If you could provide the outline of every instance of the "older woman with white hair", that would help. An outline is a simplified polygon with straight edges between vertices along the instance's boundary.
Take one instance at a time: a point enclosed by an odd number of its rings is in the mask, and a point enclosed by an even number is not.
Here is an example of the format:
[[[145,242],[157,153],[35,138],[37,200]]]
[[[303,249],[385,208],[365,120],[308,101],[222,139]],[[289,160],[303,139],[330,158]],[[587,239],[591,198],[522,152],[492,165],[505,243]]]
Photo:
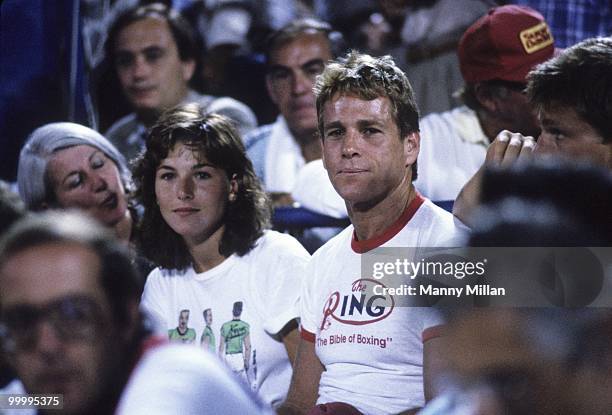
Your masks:
[[[66,122],[59,122],[45,125],[35,130],[29,137],[21,151],[18,168],[18,187],[20,195],[29,209],[35,211],[51,208],[77,208],[86,212],[107,226],[114,228],[119,238],[126,241],[130,239],[132,227],[132,218],[128,208],[128,195],[131,185],[131,177],[124,158],[112,144],[99,133],[89,128],[78,124]]]

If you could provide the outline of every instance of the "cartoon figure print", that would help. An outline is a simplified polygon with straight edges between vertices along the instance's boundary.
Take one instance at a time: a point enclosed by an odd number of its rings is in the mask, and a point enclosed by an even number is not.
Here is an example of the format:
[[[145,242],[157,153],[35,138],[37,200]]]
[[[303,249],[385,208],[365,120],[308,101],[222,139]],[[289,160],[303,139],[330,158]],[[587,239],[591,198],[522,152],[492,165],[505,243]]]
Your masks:
[[[179,314],[178,325],[175,329],[168,330],[169,340],[178,342],[187,343],[194,343],[196,338],[196,333],[194,329],[188,327],[188,325],[190,310],[186,309],[182,309]]]
[[[251,347],[249,328],[249,324],[240,319],[242,313],[243,305],[243,301],[238,301],[233,304],[232,311],[233,319],[224,323],[221,327],[219,347],[218,351],[219,355],[231,369],[249,384],[249,377],[248,375]]]
[[[213,320],[212,311],[209,307],[203,311],[203,316],[205,324],[201,337],[200,341],[200,345],[207,348],[214,353],[216,348],[215,347],[215,337],[214,333],[212,329],[212,322]]]

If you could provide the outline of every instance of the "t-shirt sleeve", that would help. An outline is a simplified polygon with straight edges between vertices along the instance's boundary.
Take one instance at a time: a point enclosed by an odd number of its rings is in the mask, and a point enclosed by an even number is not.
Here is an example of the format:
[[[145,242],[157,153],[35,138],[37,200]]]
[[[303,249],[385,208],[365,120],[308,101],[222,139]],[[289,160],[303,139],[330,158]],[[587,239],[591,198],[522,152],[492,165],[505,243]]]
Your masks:
[[[260,301],[264,324],[264,330],[273,335],[279,333],[288,322],[299,317],[299,288],[304,274],[304,270],[310,256],[300,243],[291,236],[278,234],[274,236],[276,240],[259,253],[263,257],[258,259],[263,264],[259,269],[263,270],[265,277],[260,279],[265,283],[258,286]]]
[[[166,308],[166,301],[164,301],[163,277],[159,268],[150,272],[147,278],[141,300],[140,308],[150,322],[155,333],[166,336],[168,335],[168,323],[165,317],[170,314]]]
[[[314,301],[314,295],[316,279],[315,270],[315,257],[309,261],[305,270],[305,276],[302,281],[300,299],[300,331],[301,337],[305,340],[313,342],[315,341],[315,337],[317,325]]]
[[[434,308],[430,307],[425,307],[420,309],[422,316],[422,331],[421,335],[423,343],[434,338],[441,337],[445,326],[445,321],[442,315],[439,311]]]

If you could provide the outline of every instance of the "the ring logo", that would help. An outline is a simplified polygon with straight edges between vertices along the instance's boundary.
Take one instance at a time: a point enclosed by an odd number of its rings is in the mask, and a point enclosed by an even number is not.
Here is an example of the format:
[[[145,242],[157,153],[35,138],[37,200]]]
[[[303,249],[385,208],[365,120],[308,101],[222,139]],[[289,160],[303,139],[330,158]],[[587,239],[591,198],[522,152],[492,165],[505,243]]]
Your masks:
[[[353,293],[349,295],[342,295],[337,291],[331,294],[325,303],[323,310],[323,317],[320,329],[325,331],[331,324],[331,318],[341,323],[352,325],[362,325],[374,323],[384,319],[390,315],[395,305],[395,301],[392,295],[373,295],[371,290],[365,291],[369,284],[379,285],[385,288],[387,287],[380,282],[372,279],[358,279],[352,283],[351,291]]]

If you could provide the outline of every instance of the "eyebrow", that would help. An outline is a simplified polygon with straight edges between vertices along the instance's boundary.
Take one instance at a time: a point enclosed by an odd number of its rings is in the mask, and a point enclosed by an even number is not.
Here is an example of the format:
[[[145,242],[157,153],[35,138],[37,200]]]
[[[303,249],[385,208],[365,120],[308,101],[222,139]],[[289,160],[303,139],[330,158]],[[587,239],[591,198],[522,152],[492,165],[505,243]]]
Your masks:
[[[325,61],[323,59],[319,58],[314,58],[300,65],[299,68],[303,69],[314,65],[325,65]],[[291,67],[289,66],[278,64],[271,64],[268,70],[268,73],[272,73],[277,71],[290,70],[291,70]]]
[[[208,163],[200,163],[193,165],[190,170],[195,170],[206,167],[216,168],[217,167],[212,164]],[[163,164],[156,169],[159,170],[163,170],[161,169],[174,171],[177,170],[173,167]]]

